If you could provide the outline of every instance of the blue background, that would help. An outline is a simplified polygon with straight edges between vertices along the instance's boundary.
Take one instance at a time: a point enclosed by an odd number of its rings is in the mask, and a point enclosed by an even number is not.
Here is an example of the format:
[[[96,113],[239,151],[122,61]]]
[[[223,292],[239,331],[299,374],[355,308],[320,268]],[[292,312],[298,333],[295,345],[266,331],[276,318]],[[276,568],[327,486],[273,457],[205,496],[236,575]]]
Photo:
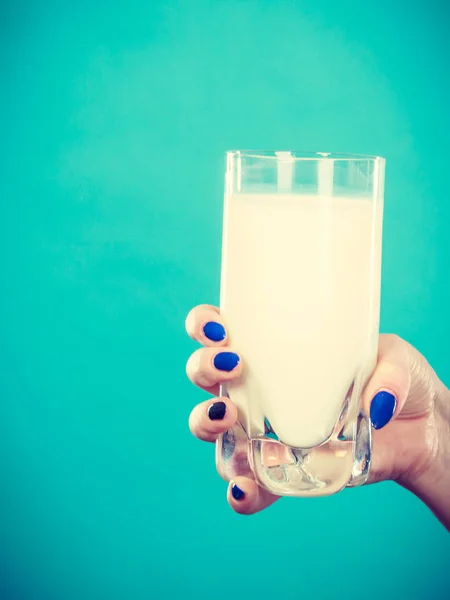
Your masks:
[[[0,208],[0,464],[1,474],[0,559],[1,599],[253,598],[258,596],[282,598],[442,598],[450,586],[448,534],[416,498],[390,482],[315,500],[284,500],[253,518],[234,515],[225,502],[225,485],[214,472],[213,447],[191,438],[187,426],[189,410],[206,396],[186,382],[183,364],[194,347],[182,330],[185,314],[197,302],[218,302],[224,151],[231,148],[289,148],[381,154],[387,158],[382,329],[405,336],[425,354],[446,383],[450,384],[449,195],[450,146],[449,15],[445,2],[381,1],[375,3],[279,0],[36,2],[21,0],[1,3],[0,30],[1,91]]]

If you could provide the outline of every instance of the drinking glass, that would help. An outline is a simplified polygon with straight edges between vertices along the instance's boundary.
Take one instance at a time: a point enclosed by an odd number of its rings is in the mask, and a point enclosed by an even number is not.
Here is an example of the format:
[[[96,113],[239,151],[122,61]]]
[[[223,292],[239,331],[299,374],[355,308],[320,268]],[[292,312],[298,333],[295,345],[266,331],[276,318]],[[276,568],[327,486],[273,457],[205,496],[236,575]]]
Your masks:
[[[233,151],[227,153],[221,282],[221,312],[227,328],[230,345],[243,359],[243,374],[238,380],[224,385],[221,394],[229,396],[238,407],[238,424],[218,438],[216,450],[217,467],[222,476],[229,480],[239,475],[253,476],[259,485],[276,495],[312,496],[333,494],[345,487],[363,484],[368,476],[371,458],[371,424],[362,407],[362,393],[376,363],[378,345],[383,198],[384,194],[384,158],[372,156],[285,151]]]

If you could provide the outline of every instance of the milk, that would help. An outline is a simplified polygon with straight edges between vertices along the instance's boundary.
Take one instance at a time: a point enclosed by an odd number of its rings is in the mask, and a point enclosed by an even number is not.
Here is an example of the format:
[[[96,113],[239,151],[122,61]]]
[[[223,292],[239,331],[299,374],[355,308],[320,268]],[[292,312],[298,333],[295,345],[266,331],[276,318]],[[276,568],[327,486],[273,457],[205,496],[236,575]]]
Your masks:
[[[221,309],[230,337],[230,345],[243,357],[244,373],[241,379],[227,388],[230,397],[238,405],[241,423],[250,438],[260,437],[267,429],[284,444],[298,448],[311,448],[327,440],[336,427],[346,399],[355,394],[361,395],[363,387],[375,364],[377,348],[380,283],[382,205],[368,198],[295,195],[289,194],[241,194],[228,195],[225,204],[221,296]]]

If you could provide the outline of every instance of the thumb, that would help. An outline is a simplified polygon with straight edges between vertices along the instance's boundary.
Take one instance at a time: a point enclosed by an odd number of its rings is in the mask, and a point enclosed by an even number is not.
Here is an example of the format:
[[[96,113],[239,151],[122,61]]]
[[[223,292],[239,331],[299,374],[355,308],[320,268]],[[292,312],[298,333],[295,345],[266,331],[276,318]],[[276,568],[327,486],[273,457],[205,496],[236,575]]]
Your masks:
[[[363,395],[363,404],[366,414],[370,414],[373,428],[380,431],[375,431],[372,462],[368,483],[389,479],[398,480],[406,475],[410,476],[415,472],[419,472],[428,454],[429,443],[427,429],[423,427],[424,418],[432,411],[438,380],[436,375],[424,357],[408,343],[395,335],[381,335],[379,341],[378,363]],[[394,426],[383,429],[391,420],[395,420]]]
[[[433,400],[434,378],[434,373],[424,357],[408,343],[395,335],[381,335],[379,341],[378,361],[374,372],[365,390],[363,397],[363,403],[366,413],[370,415],[374,429],[381,429],[392,420],[399,417],[417,417],[426,413],[430,408]]]

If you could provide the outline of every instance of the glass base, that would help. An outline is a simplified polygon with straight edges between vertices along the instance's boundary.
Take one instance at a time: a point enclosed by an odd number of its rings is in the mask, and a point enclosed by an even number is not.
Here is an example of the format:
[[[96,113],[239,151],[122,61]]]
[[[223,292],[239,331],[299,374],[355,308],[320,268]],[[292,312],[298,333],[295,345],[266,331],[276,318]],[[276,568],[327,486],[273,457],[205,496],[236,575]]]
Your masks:
[[[259,485],[275,495],[282,496],[320,496],[333,494],[348,486],[356,486],[364,484],[368,477],[371,459],[371,428],[369,419],[361,410],[351,428],[351,435],[345,435],[343,431],[335,432],[322,445],[305,449],[291,447],[266,436],[250,440],[240,422],[220,436],[216,445],[216,460],[217,468],[221,476],[228,481],[238,476],[254,477]]]

